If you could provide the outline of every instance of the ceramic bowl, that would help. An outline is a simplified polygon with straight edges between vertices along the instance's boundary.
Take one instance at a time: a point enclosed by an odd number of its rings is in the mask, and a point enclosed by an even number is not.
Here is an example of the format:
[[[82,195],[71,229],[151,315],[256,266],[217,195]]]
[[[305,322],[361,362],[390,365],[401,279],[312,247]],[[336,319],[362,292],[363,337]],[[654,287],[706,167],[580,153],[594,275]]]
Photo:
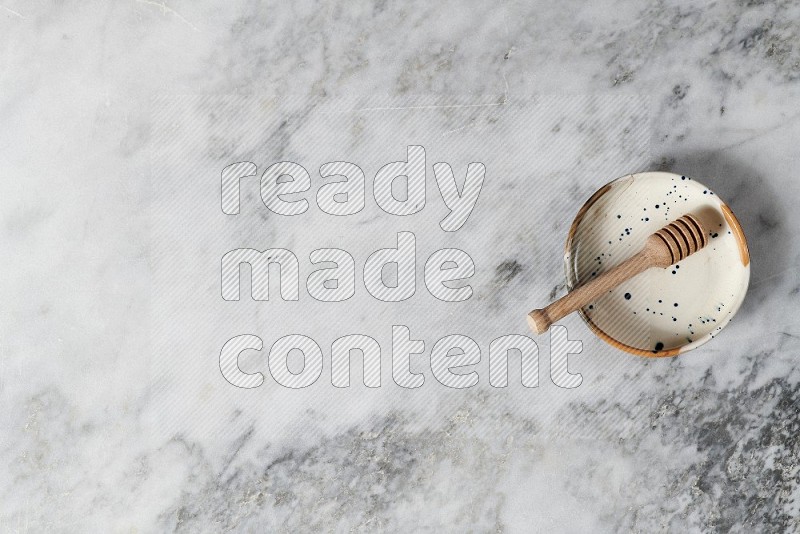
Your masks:
[[[712,339],[727,325],[742,303],[748,286],[750,273],[748,247],[741,226],[728,206],[707,187],[690,177],[661,172],[648,172],[625,176],[603,186],[581,208],[571,226],[566,244],[565,263],[567,287],[570,291],[623,261],[640,250],[648,236],[684,214],[691,213],[698,217],[709,234],[709,243],[705,248],[666,269],[652,268],[637,276],[580,310],[580,315],[598,336],[615,347],[640,356],[655,357],[674,356],[695,348]]]

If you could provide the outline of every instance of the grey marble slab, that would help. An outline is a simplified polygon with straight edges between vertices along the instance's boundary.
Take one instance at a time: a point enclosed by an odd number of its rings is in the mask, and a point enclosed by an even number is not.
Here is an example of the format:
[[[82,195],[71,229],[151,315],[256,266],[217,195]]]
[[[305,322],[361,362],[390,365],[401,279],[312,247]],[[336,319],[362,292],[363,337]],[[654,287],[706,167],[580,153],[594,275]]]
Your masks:
[[[800,9],[796,2],[388,2],[27,2],[7,0],[0,5],[0,244],[3,255],[0,298],[0,532],[430,531],[577,532],[791,532],[800,529],[800,325],[798,141],[800,134]],[[685,173],[705,182],[732,206],[747,234],[752,260],[750,290],[737,316],[716,340],[675,359],[645,360],[614,350],[595,338],[576,316],[563,322],[584,347],[569,363],[583,382],[575,389],[560,389],[549,379],[548,343],[542,342],[538,388],[523,388],[513,373],[507,389],[488,384],[488,345],[495,336],[527,333],[520,319],[528,309],[563,293],[561,246],[573,214],[597,187],[623,173],[647,169]],[[320,164],[340,158],[362,164],[369,179],[383,163],[398,160],[416,135],[429,153],[428,166],[443,158],[462,177],[471,154],[479,151],[487,166],[486,190],[465,228],[448,236],[436,227],[446,212],[430,173],[427,206],[402,224],[381,214],[369,193],[363,212],[337,222],[320,212],[312,197],[308,217],[261,221],[264,211],[246,212],[232,223],[219,211],[219,176],[223,165],[249,157],[261,171],[278,159],[295,158],[316,178]],[[305,280],[311,249],[340,246],[356,256],[357,273],[371,251],[390,245],[400,229],[417,232],[422,259],[438,247],[461,247],[475,258],[474,298],[450,308],[423,291],[396,306],[379,306],[357,283],[354,301],[326,307],[310,301],[303,285],[298,303],[222,302],[218,297],[220,251],[277,242],[297,252]],[[422,358],[425,387],[410,391],[393,383],[389,359],[383,359],[382,388],[333,388],[328,367],[332,340],[351,332],[372,335],[388,351],[393,321],[402,321],[429,351],[440,336],[462,332],[475,338],[482,351],[478,386],[458,391],[438,384]],[[239,390],[221,378],[218,357],[225,338],[252,333],[271,345],[279,335],[305,333],[319,342],[325,358],[321,381],[303,390],[286,390],[269,381],[254,390]],[[171,269],[163,250],[182,244],[198,265]],[[551,146],[543,125],[562,121],[571,141]],[[631,118],[631,127],[602,126],[607,111]],[[264,356],[249,355],[241,366],[264,372]],[[527,112],[538,119],[531,130],[520,129]],[[576,143],[595,148],[574,158]],[[518,145],[530,139],[536,151]]]

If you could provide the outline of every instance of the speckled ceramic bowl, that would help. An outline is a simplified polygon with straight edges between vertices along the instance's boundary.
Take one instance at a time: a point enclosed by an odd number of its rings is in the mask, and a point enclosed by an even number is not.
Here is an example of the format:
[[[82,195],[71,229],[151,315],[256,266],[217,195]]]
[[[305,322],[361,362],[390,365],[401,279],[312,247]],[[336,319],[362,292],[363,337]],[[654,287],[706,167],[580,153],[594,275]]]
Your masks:
[[[748,286],[750,273],[748,248],[741,226],[727,205],[705,186],[687,176],[658,172],[651,172],[625,176],[605,185],[594,194],[580,210],[572,224],[566,244],[565,261],[567,288],[571,290],[630,257],[643,246],[647,237],[668,223],[687,213],[697,216],[709,233],[709,245],[668,269],[653,268],[635,277],[580,311],[581,316],[596,334],[611,345],[636,355],[652,357],[674,356],[702,345],[720,332],[735,314],[744,298]]]

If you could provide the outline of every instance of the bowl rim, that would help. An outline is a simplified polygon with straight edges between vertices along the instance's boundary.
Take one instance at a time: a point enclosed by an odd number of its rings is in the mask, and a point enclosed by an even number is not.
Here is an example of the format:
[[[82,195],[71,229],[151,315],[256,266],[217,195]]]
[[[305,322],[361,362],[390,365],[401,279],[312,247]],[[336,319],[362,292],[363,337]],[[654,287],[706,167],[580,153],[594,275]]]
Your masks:
[[[628,345],[612,337],[595,324],[586,314],[583,308],[578,310],[580,317],[599,338],[614,347],[634,355],[649,358],[673,357],[699,347],[715,337],[721,330],[725,328],[741,306],[749,287],[750,274],[749,270],[750,256],[745,235],[740,223],[726,203],[717,196],[720,202],[720,209],[735,238],[743,265],[748,268],[748,272],[744,287],[739,298],[734,304],[724,319],[718,324],[716,329],[684,345],[670,349],[658,351],[642,349]],[[629,173],[610,181],[598,189],[580,208],[571,224],[565,244],[564,255],[565,285],[568,292],[573,290],[576,281],[571,270],[571,249],[578,226],[583,219],[586,213],[597,201],[613,188],[616,183],[626,179],[635,179],[652,175],[687,176],[663,171],[646,171],[637,173]]]

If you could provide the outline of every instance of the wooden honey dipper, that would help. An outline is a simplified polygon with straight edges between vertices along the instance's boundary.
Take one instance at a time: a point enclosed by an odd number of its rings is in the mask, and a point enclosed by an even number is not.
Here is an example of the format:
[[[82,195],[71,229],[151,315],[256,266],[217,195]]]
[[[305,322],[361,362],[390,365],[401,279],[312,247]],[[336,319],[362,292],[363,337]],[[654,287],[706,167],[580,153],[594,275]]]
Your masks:
[[[538,334],[547,331],[552,324],[569,314],[587,305],[623,282],[653,267],[666,268],[680,261],[704,247],[708,242],[707,233],[701,223],[692,215],[687,214],[670,223],[648,237],[642,249],[632,257],[587,283],[577,288],[545,308],[532,310],[527,317],[530,328]]]

